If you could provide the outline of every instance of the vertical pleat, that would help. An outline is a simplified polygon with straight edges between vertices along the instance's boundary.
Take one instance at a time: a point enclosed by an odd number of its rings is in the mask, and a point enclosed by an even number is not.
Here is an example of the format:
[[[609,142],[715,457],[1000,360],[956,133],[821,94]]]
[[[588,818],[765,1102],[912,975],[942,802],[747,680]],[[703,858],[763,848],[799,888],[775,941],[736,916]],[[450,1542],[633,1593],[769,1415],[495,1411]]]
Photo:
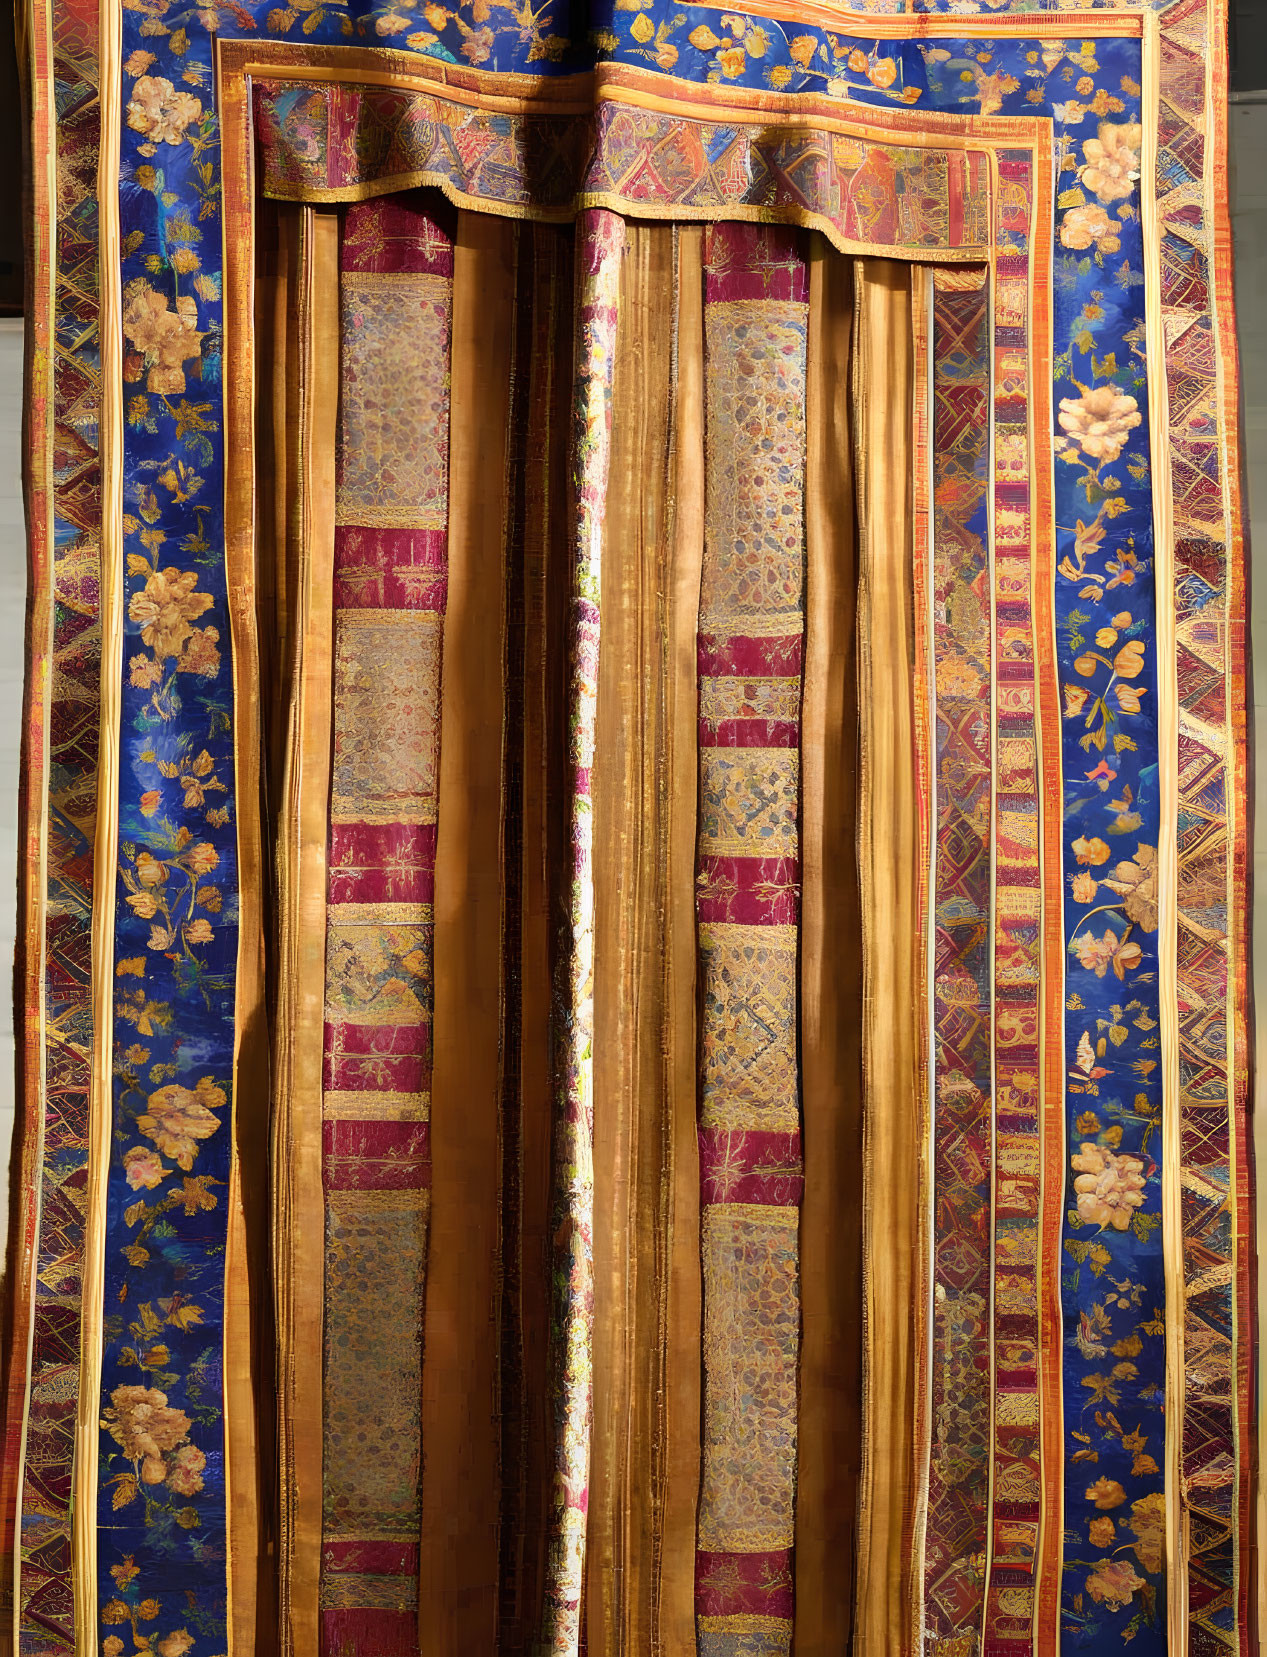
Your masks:
[[[449,571],[444,643],[434,930],[435,1023],[431,1110],[433,1186],[423,1374],[423,1482],[418,1639],[424,1657],[496,1650],[499,1570],[500,1148],[503,906],[502,831],[506,478],[517,227],[508,220],[461,213],[454,252],[448,533]]]
[[[664,1556],[664,1510],[679,1400],[668,1383],[669,1349],[678,1308],[669,1243],[675,1199],[675,1126],[694,1116],[694,920],[691,890],[694,838],[694,665],[691,652],[698,601],[698,537],[680,536],[675,514],[678,426],[677,238],[670,227],[629,225],[622,267],[614,377],[612,453],[602,584],[603,641],[599,672],[593,793],[595,830],[595,1194],[594,1450],[587,1539],[586,1633],[589,1656],[663,1650],[658,1614],[661,1571],[684,1566]]]
[[[278,261],[287,274],[281,291],[296,295],[292,315],[275,316],[272,371],[275,485],[272,580],[265,586],[262,626],[276,622],[266,676],[276,698],[268,728],[286,739],[277,801],[276,1016],[274,1051],[274,1239],[279,1398],[280,1617],[284,1652],[313,1652],[318,1643],[322,1478],[322,1335],[324,1206],[321,1183],[322,1014],[325,992],[327,795],[329,790],[332,645],[333,500],[339,357],[338,217],[303,209],[282,219]]]
[[[506,688],[504,764],[503,1041],[501,1152],[501,1473],[499,1649],[511,1657],[528,1652],[540,1620],[552,1464],[549,1434],[550,1221],[553,1094],[551,1003],[567,837],[565,664],[569,565],[568,444],[571,411],[572,237],[570,228],[526,224],[519,232],[511,376],[511,463],[506,536]]]
[[[699,1147],[696,1118],[698,1059],[698,983],[694,850],[698,834],[697,633],[703,561],[705,506],[704,288],[702,227],[682,226],[677,231],[677,301],[675,322],[673,424],[671,451],[673,544],[665,643],[667,670],[665,726],[672,749],[666,769],[667,908],[663,949],[668,1027],[675,1037],[665,1053],[665,1087],[672,1104],[669,1132],[665,1253],[668,1275],[664,1360],[663,1482],[658,1610],[651,1650],[666,1657],[693,1657],[695,1650],[695,1561],[701,1457],[701,1296]]]
[[[554,1158],[553,1274],[555,1289],[550,1342],[554,1473],[540,1646],[552,1657],[570,1657],[579,1650],[592,1417],[594,918],[592,795],[600,628],[600,595],[610,449],[612,390],[624,221],[605,209],[583,212],[577,226],[575,382],[573,407],[572,468],[574,495],[573,553],[568,619],[569,897],[556,978],[556,1116]]]
[[[903,1657],[916,1648],[918,1454],[913,1428],[924,1337],[921,1192],[924,1188],[922,1033],[924,965],[917,897],[921,884],[919,803],[912,698],[913,645],[910,417],[912,393],[911,306],[908,268],[886,260],[857,262],[854,367],[859,562],[859,694],[861,753],[859,830],[864,988],[864,1436],[859,1508],[856,1649],[870,1657]]]
[[[802,1325],[798,1435],[794,1649],[797,1657],[832,1657],[847,1648],[853,1612],[855,1532],[861,1440],[862,1165],[858,1152],[862,1132],[861,1015],[862,988],[857,848],[858,706],[856,625],[857,561],[850,399],[854,298],[851,263],[816,238],[810,264],[807,382],[806,541],[806,657],[802,716],[800,1044],[805,1177],[800,1233]]]

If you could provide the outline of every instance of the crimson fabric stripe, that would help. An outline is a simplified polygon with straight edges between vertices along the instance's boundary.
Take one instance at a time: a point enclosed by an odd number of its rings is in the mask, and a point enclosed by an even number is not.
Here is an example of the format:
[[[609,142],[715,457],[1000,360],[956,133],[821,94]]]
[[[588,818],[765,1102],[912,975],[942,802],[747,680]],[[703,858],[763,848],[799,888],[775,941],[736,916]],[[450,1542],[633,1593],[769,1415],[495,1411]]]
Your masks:
[[[447,579],[448,383],[453,258],[451,213],[419,192],[354,206],[348,210],[341,254],[342,341],[340,439],[336,484],[334,704],[328,889],[323,1154],[326,1224],[324,1482],[321,1598],[323,1657],[416,1657],[417,1543],[420,1526],[422,1322],[431,1162],[428,1115],[432,1043],[432,916],[438,783],[441,643]]]
[[[697,891],[701,982],[699,1131],[704,1319],[704,1399],[696,1590],[697,1638],[701,1657],[763,1657],[790,1651],[799,1326],[798,1225],[802,1180],[797,1054],[798,797],[804,574],[805,365],[809,275],[796,232],[768,226],[714,225],[705,235],[706,474],[704,551],[698,645],[700,785]]]

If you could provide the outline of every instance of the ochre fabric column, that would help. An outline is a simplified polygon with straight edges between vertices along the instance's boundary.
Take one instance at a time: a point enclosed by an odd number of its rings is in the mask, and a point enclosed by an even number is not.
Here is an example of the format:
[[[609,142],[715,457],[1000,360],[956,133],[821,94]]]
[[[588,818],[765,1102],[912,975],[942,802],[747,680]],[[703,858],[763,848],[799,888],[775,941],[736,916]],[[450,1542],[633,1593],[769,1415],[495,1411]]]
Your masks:
[[[921,1194],[925,1188],[922,959],[920,831],[913,715],[912,525],[910,492],[912,365],[909,270],[895,262],[866,260],[855,264],[854,406],[860,565],[858,611],[861,762],[859,827],[864,985],[864,1438],[859,1509],[856,1650],[866,1657],[905,1657],[915,1651],[920,1459],[914,1428],[924,1340]]]
[[[275,315],[269,371],[273,389],[271,466],[260,482],[273,489],[273,528],[261,548],[272,567],[262,589],[261,633],[270,640],[264,679],[273,695],[265,728],[284,741],[285,763],[267,768],[278,784],[265,790],[276,803],[275,1013],[273,1150],[274,1300],[278,1347],[279,1622],[283,1652],[317,1650],[322,1498],[322,1345],[324,1229],[321,1160],[322,1018],[325,997],[327,826],[330,762],[335,453],[339,366],[339,221],[335,215],[304,208],[280,218],[279,291],[296,297],[292,315]]]
[[[702,546],[702,515],[677,494],[685,455],[699,465],[699,261],[686,259],[686,335],[682,334],[679,237],[671,227],[629,224],[622,270],[614,378],[612,454],[602,584],[603,639],[599,670],[595,767],[595,1280],[593,1477],[586,1537],[587,1649],[592,1656],[684,1649],[665,1640],[664,1620],[690,1633],[691,1555],[665,1548],[665,1499],[681,1479],[698,1480],[698,1387],[682,1389],[678,1347],[693,1347],[691,1371],[699,1377],[698,1256],[693,1224],[689,1241],[695,1279],[673,1275],[673,1238],[684,1222],[679,1192],[697,1183],[693,1136],[695,1079],[695,639]]]
[[[421,1422],[423,1466],[418,1645],[423,1657],[455,1657],[497,1649],[499,1478],[500,1216],[499,1151],[501,1084],[503,897],[501,848],[504,687],[504,545],[512,329],[518,226],[504,219],[462,213],[454,246],[449,495],[449,588],[445,615],[434,943],[435,1018],[431,1112],[433,1189]]]
[[[854,1596],[853,1562],[861,1439],[862,1160],[861,969],[857,842],[858,702],[856,629],[857,565],[850,385],[854,298],[852,264],[817,236],[811,250],[806,402],[806,651],[801,733],[801,827],[800,1050],[805,1179],[800,1228],[801,1334],[796,1517],[794,1650],[797,1657],[835,1657],[848,1648]]]
[[[666,1250],[669,1310],[665,1340],[664,1385],[666,1402],[662,1543],[656,1651],[667,1657],[689,1657],[695,1642],[695,1567],[701,1461],[701,1297],[699,1141],[697,1132],[698,1032],[689,1052],[677,1045],[666,1084],[673,1089]],[[697,625],[702,577],[705,499],[704,424],[704,230],[682,225],[677,232],[677,295],[673,439],[670,457],[673,499],[673,577],[669,599],[671,668],[665,725],[678,734],[666,780],[668,789],[667,838],[674,847],[686,833],[697,842],[698,752],[693,736],[697,712]],[[672,1015],[679,1030],[691,1011],[698,1020],[697,928],[691,924],[675,923],[667,940],[666,966],[673,976]],[[695,902],[694,857],[673,860],[666,892],[671,913],[678,918]]]

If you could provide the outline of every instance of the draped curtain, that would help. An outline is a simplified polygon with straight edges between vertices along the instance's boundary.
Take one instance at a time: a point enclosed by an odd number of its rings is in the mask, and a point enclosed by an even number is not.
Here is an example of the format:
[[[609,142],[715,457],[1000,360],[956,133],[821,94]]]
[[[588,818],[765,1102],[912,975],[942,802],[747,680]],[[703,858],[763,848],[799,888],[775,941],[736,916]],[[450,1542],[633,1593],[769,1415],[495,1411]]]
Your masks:
[[[270,899],[263,936],[274,1083],[272,1256],[277,1312],[279,1584],[291,1648],[340,1654],[535,1650],[765,1652],[835,1648],[854,1618],[856,1525],[863,1459],[864,1249],[873,1258],[867,1320],[875,1381],[910,1406],[913,1292],[899,1237],[916,1222],[882,1171],[914,1150],[912,961],[916,826],[910,720],[913,383],[912,266],[843,257],[819,236],[771,225],[648,225],[599,210],[562,229],[461,212],[415,191],[339,209],[279,207],[264,235],[257,303],[261,456],[258,620]],[[871,1455],[877,1546],[898,1549],[910,1513],[909,1448],[878,1433]]]
[[[1261,1622],[1249,1048],[1246,619],[1226,171],[1225,0],[1022,8],[1019,0],[783,0],[760,13],[580,0],[232,0],[22,0],[19,34],[30,125],[26,486],[31,571],[22,773],[19,1105],[1,1341],[0,1648],[21,1657],[1004,1657],[1251,1657]]]

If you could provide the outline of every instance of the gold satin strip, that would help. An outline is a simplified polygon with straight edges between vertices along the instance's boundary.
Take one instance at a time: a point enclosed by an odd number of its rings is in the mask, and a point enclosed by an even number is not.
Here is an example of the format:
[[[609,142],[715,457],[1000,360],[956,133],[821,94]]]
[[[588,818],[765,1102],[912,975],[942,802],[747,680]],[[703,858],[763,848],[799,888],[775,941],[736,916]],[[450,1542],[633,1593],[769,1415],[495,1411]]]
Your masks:
[[[663,1650],[657,1616],[662,1569],[682,1571],[664,1547],[664,1507],[679,1402],[666,1383],[676,1307],[667,1241],[676,1201],[674,1166],[683,1114],[694,1132],[694,904],[695,636],[702,534],[679,536],[673,505],[682,458],[676,451],[675,351],[666,348],[666,324],[673,325],[678,239],[670,227],[628,226],[614,376],[612,456],[606,534],[617,555],[604,561],[594,797],[595,823],[595,1104],[595,1418],[587,1548],[587,1644],[594,1657]],[[685,1332],[694,1336],[694,1372],[699,1373],[698,1311]],[[687,1157],[689,1176],[698,1181],[697,1160]],[[685,555],[685,573],[675,567],[679,544]],[[685,1605],[684,1581],[673,1596]]]
[[[434,1002],[431,1137],[433,1192],[424,1326],[422,1431],[423,1455],[419,1636],[422,1657],[457,1657],[496,1649],[500,1513],[499,1348],[500,1154],[503,884],[501,849],[505,674],[504,551],[512,322],[518,229],[508,221],[463,213],[458,220],[453,283],[447,611],[444,626],[434,930]]]
[[[264,846],[271,823],[261,790],[262,707],[279,703],[272,680],[265,695],[260,634],[272,640],[271,616],[259,607],[262,570],[271,570],[278,561],[256,545],[257,473],[268,474],[269,449],[257,450],[255,419],[257,287],[255,222],[246,215],[237,234],[226,238],[225,306],[225,553],[231,636],[235,716],[234,762],[239,884],[239,932],[235,979],[232,1152],[226,1198],[225,1301],[223,1340],[226,1515],[228,1536],[228,1642],[231,1652],[267,1657],[276,1650],[278,1632],[270,1501],[263,1485],[275,1456],[275,1350],[263,1327],[263,1285],[270,1263],[269,1211],[270,1059],[265,980],[265,945],[271,889]],[[251,166],[241,88],[226,88],[222,161],[227,196],[246,193]],[[267,366],[272,367],[272,330],[266,324]],[[272,259],[265,259],[268,282],[275,277]]]
[[[697,1085],[697,951],[695,917],[695,862],[698,810],[697,634],[704,542],[704,322],[703,230],[693,225],[677,230],[677,299],[672,450],[672,560],[666,633],[666,729],[675,736],[666,768],[667,904],[663,946],[664,998],[672,1040],[664,1055],[665,1083],[669,1099],[666,1240],[669,1279],[664,1358],[665,1421],[660,1573],[652,1652],[663,1657],[695,1657],[695,1562],[701,1457],[702,1303]]]
[[[664,553],[670,366],[662,335],[672,304],[672,233],[630,224],[621,268],[620,319],[614,366],[610,481],[606,504],[606,539],[615,556],[603,560],[601,601],[603,636],[598,678],[594,772],[594,1020],[597,1033],[594,1058],[594,1416],[586,1554],[586,1648],[597,1657],[612,1657],[624,1650],[649,1651],[656,1531],[652,1469],[659,1360],[656,1295],[662,1101],[656,1063],[662,1021],[655,961],[648,957],[647,918],[662,907],[657,770],[664,733],[659,724],[658,565]]]
[[[549,1255],[552,1194],[551,1165],[554,1089],[551,1001],[558,919],[555,910],[567,848],[566,732],[563,699],[570,541],[568,443],[572,411],[572,336],[571,237],[555,227],[529,226],[521,232],[514,378],[523,407],[515,412],[516,508],[508,597],[512,664],[507,693],[522,722],[507,744],[507,866],[520,882],[517,901],[508,893],[508,952],[518,948],[517,1008],[508,996],[507,1052],[518,1059],[518,1073],[505,1075],[503,1213],[504,1239],[502,1437],[501,1637],[509,1650],[519,1651],[539,1624],[551,1486],[549,1366],[550,1284],[543,1266]],[[512,810],[513,770],[520,767],[517,815]]]
[[[806,649],[802,713],[800,1030],[805,1181],[800,1231],[802,1325],[795,1546],[794,1647],[798,1657],[833,1657],[847,1645],[853,1610],[853,1575],[840,1564],[853,1559],[861,1440],[861,1325],[862,1097],[860,922],[857,853],[857,557],[849,401],[854,298],[851,263],[817,238],[811,250],[807,360]]]
[[[119,153],[121,126],[121,20],[114,0],[101,0],[98,22],[101,122],[98,167],[101,377],[99,440],[101,501],[99,610],[101,637],[101,685],[91,955],[93,1045],[89,1080],[87,1181],[84,1193],[84,1244],[72,1507],[72,1563],[73,1623],[77,1653],[98,1649],[97,1513],[103,1340],[106,1203],[113,1119],[113,993],[123,630],[123,417],[119,200]]]
[[[920,1203],[928,1171],[922,1135],[922,927],[916,904],[920,865],[912,695],[913,650],[910,452],[912,381],[911,303],[908,268],[891,260],[856,263],[855,430],[860,569],[858,611],[861,756],[859,838],[864,994],[862,1046],[866,1086],[863,1146],[864,1238],[864,1442],[860,1483],[856,1649],[866,1657],[909,1657],[916,1650],[921,1562],[915,1522],[919,1460],[915,1424],[924,1283],[919,1261],[922,1238]]]
[[[1157,850],[1159,1031],[1162,1078],[1161,1187],[1165,1324],[1164,1437],[1166,1612],[1169,1648],[1178,1657],[1189,1652],[1189,1515],[1183,1487],[1183,1440],[1186,1382],[1184,1350],[1186,1311],[1183,1200],[1182,1091],[1178,1023],[1178,947],[1179,705],[1175,602],[1174,484],[1171,465],[1169,392],[1161,285],[1161,236],[1155,190],[1158,136],[1155,121],[1148,120],[1143,128],[1141,208],[1154,543],[1158,715],[1159,817]],[[1156,108],[1160,89],[1159,43],[1156,19],[1150,16],[1142,53],[1143,108]]]
[[[334,469],[339,383],[339,220],[336,214],[308,211],[302,227],[299,276],[298,543],[293,553],[299,611],[293,635],[287,758],[278,838],[279,950],[277,1089],[273,1161],[275,1187],[276,1308],[280,1374],[279,1454],[281,1526],[280,1599],[282,1651],[300,1657],[319,1650],[322,1499],[324,1204],[322,1185],[322,1088],[326,953],[326,892],[333,655]]]

